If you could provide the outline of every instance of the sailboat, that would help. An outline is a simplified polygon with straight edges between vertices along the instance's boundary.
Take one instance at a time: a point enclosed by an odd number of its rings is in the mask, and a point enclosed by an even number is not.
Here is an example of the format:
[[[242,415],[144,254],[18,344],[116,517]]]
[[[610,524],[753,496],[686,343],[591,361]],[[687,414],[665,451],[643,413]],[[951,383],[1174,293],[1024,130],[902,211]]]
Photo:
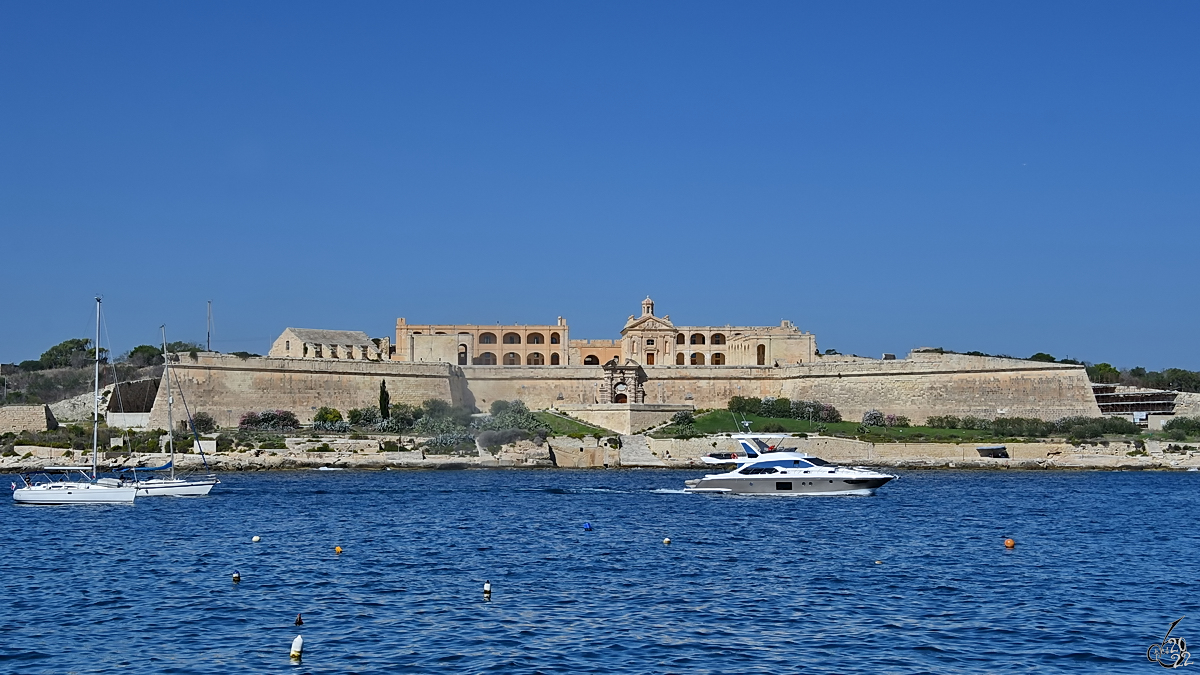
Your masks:
[[[165,332],[163,325],[163,352],[166,386],[168,426],[171,430],[168,434],[168,442],[170,450],[170,461],[161,467],[125,469],[122,473],[128,473],[133,477],[126,482],[137,490],[137,496],[203,496],[209,494],[213,486],[220,483],[215,474],[176,476],[173,424],[173,397],[171,393],[171,383],[170,356],[167,351]],[[169,475],[165,477],[142,478],[140,474],[144,474],[167,471]],[[200,439],[189,416],[189,424],[197,441]]]
[[[123,484],[115,478],[97,478],[99,413],[100,311],[102,298],[96,297],[96,326],[93,419],[93,439],[90,470],[85,466],[71,466],[45,467],[42,472],[21,475],[23,484],[20,488],[13,484],[13,498],[15,502],[25,504],[90,504],[133,503],[137,494],[134,488]]]

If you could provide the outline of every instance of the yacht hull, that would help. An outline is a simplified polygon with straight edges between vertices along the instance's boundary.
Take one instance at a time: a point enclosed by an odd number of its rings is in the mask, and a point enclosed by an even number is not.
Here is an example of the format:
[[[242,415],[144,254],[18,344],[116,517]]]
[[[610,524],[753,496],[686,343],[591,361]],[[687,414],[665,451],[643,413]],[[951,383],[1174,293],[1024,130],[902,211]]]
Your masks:
[[[13,491],[14,502],[24,504],[54,505],[67,504],[110,504],[133,503],[137,493],[133,487],[119,487],[103,486],[86,483],[60,483],[47,486],[38,485],[20,488]]]
[[[206,496],[219,481],[215,478],[209,479],[151,479],[137,482],[135,485],[138,497],[165,496]]]
[[[873,496],[877,489],[893,479],[892,475],[874,478],[825,478],[793,476],[780,477],[766,476],[756,476],[752,478],[707,478],[687,482],[686,492],[732,494],[796,496]]]

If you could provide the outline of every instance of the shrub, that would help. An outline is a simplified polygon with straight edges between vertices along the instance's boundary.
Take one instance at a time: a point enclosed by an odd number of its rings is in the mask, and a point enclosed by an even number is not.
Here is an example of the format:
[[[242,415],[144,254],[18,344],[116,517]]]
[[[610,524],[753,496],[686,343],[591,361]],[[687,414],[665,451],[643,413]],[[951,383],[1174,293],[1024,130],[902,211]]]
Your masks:
[[[1195,436],[1200,435],[1200,418],[1194,417],[1184,417],[1176,417],[1166,422],[1163,426],[1163,431],[1182,431],[1187,436]]]
[[[786,430],[784,426],[776,422],[772,422],[770,423],[764,424],[760,431],[768,433],[772,433],[785,432]]]
[[[694,414],[690,411],[679,411],[674,414],[671,419],[671,423],[674,425],[693,425],[695,422]]]
[[[333,421],[331,422],[314,422],[312,426],[316,430],[335,433],[345,433],[351,430],[350,424],[344,421]]]
[[[927,418],[925,426],[933,428],[952,429],[956,429],[960,427],[960,419],[953,415],[946,415],[942,416],[931,416]]]
[[[890,414],[885,417],[885,424],[889,427],[910,427],[910,420],[906,416]]]
[[[402,403],[397,403],[390,406],[390,413],[387,421],[389,424],[389,430],[394,429],[399,431],[411,429],[418,419],[422,417],[424,413],[420,407]]]
[[[216,437],[216,447],[218,452],[226,452],[232,449],[234,444],[234,439],[227,435],[221,434]]]
[[[815,422],[830,423],[843,421],[840,413],[834,406],[816,401],[792,401],[790,407],[790,417]]]
[[[239,424],[239,429],[252,429],[281,431],[299,428],[300,424],[295,414],[290,411],[280,410],[268,410],[260,413],[248,412],[241,417]]]
[[[746,397],[736,396],[731,398],[728,404],[728,408],[732,413],[749,414],[758,414],[762,403],[761,399],[754,397]]]
[[[204,412],[197,412],[192,418],[192,425],[196,433],[203,434],[211,433],[217,429],[217,425],[214,418],[208,413]]]
[[[453,419],[432,417],[427,416],[421,418],[414,427],[414,432],[423,436],[438,436],[458,434],[464,434],[466,431],[464,427],[456,423]]]
[[[393,440],[388,440],[383,442],[382,447],[382,452],[397,452],[401,450],[401,446],[397,442]]]
[[[867,427],[873,426],[878,427],[885,426],[886,421],[884,415],[879,410],[872,409],[865,412],[862,417],[862,426]]]
[[[369,426],[378,424],[382,419],[377,408],[371,407],[366,408],[358,408],[349,410],[348,413],[349,424],[353,426]]]
[[[318,409],[313,418],[314,423],[329,422],[339,422],[343,421],[342,414],[338,410],[328,407],[323,406]]]

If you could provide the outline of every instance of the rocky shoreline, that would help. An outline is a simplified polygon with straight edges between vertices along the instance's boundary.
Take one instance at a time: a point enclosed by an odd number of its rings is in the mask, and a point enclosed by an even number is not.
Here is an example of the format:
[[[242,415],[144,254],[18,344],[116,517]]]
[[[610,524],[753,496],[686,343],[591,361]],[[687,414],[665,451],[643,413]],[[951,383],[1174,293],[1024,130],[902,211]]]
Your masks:
[[[286,448],[271,450],[258,449],[235,452],[207,452],[204,457],[212,469],[221,472],[329,468],[368,470],[407,469],[525,468],[651,468],[700,470],[707,467],[699,457],[714,452],[738,452],[737,443],[725,435],[686,439],[656,439],[640,435],[625,435],[610,439],[554,437],[539,444],[528,440],[495,448],[476,448],[474,454],[438,454],[422,448],[389,453],[380,439],[313,438],[289,438]],[[870,443],[845,438],[815,436],[793,439],[798,449],[836,463],[905,469],[1126,470],[1200,470],[1200,446],[1151,441],[1143,443],[1103,442],[1076,445],[1064,442],[1012,443],[1006,445],[1007,458],[984,457],[976,444],[916,443]],[[63,449],[16,445],[13,456],[0,458],[0,473],[36,470],[48,465],[88,464],[89,456],[66,455]],[[163,453],[103,452],[101,464],[105,470],[163,465],[170,457]],[[177,466],[188,469],[203,468],[201,454],[177,454]]]

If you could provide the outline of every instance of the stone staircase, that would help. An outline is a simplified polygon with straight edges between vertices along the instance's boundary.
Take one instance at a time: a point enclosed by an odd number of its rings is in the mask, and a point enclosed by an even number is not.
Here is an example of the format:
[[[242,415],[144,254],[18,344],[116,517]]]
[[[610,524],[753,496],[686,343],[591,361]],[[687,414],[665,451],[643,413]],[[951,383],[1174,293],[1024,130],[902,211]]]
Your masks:
[[[646,435],[621,435],[620,439],[622,445],[620,451],[620,463],[622,467],[668,467],[667,463],[662,459],[653,455],[650,450]]]

